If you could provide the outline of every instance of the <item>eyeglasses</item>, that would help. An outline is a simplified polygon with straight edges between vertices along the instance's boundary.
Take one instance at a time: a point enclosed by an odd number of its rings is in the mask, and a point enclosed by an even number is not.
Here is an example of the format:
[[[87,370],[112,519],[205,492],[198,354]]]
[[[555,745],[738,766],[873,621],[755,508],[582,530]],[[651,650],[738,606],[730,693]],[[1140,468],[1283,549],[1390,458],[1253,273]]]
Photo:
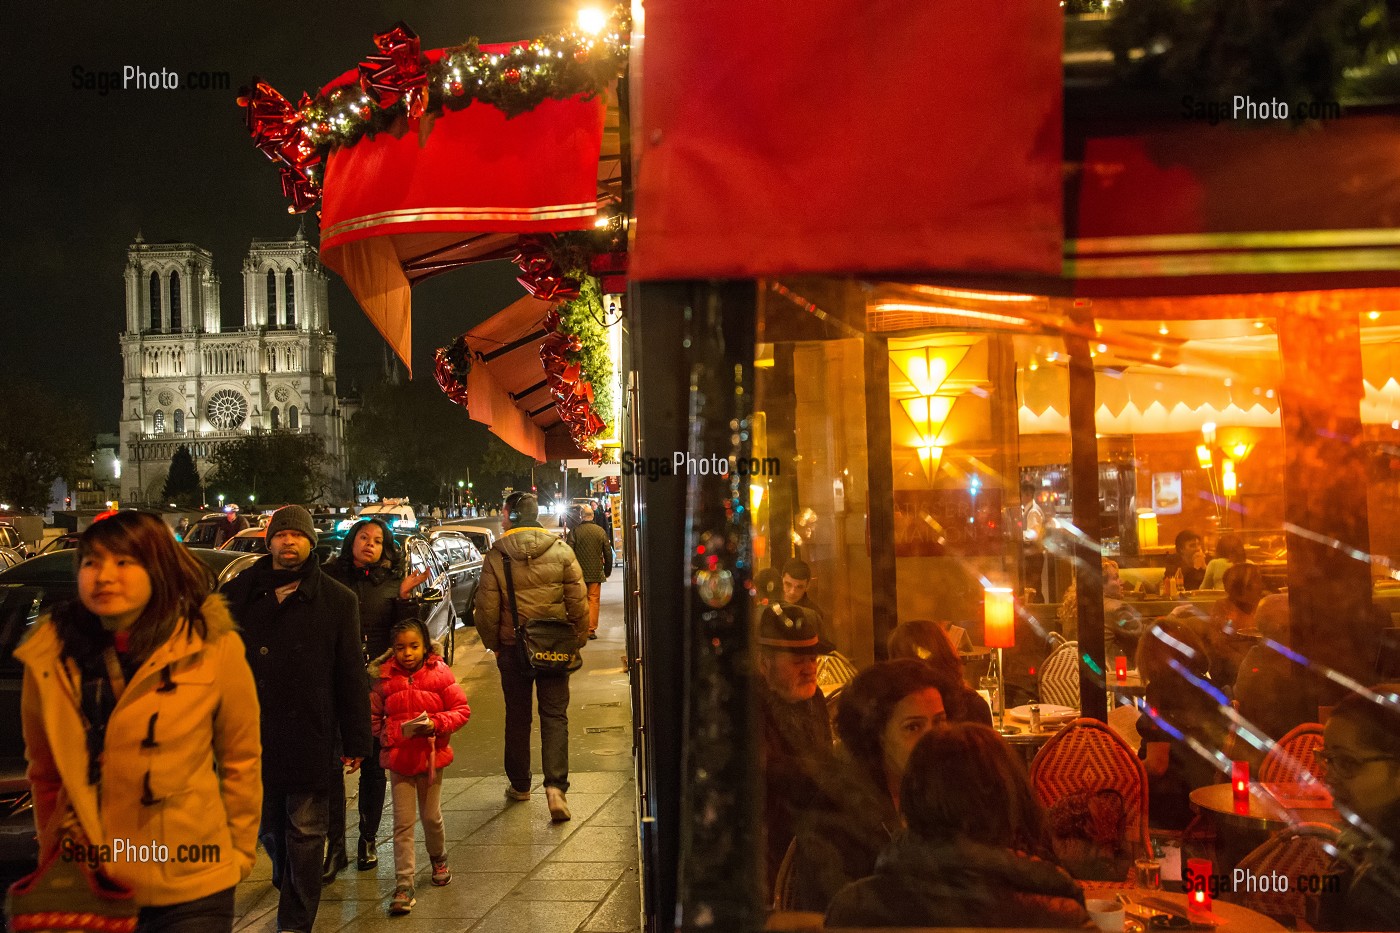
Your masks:
[[[1343,779],[1354,777],[1361,767],[1367,764],[1379,761],[1393,761],[1397,760],[1396,756],[1388,755],[1369,756],[1360,758],[1343,753],[1337,753],[1324,749],[1320,749],[1315,752],[1317,758],[1325,764],[1331,774]]]

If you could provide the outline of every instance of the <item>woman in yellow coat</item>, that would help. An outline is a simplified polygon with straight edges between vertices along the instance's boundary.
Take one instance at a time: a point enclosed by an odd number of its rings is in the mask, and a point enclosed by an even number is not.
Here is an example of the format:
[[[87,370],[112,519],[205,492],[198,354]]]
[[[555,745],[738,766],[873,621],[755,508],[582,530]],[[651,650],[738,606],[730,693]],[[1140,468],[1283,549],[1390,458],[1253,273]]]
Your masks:
[[[41,618],[14,656],[24,664],[22,720],[42,863],[57,850],[65,858],[99,859],[107,877],[130,887],[141,910],[138,929],[231,930],[235,887],[253,867],[261,802],[259,706],[243,643],[207,569],[177,542],[169,528],[155,516],[130,510],[92,524],[77,547],[79,598]]]

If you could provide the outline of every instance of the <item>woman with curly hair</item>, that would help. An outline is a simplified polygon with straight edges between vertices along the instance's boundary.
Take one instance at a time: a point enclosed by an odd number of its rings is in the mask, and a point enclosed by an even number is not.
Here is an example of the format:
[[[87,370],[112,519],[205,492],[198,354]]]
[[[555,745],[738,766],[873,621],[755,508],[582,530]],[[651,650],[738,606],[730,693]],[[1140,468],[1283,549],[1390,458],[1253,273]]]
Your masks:
[[[859,673],[843,690],[836,715],[836,728],[842,747],[837,766],[821,777],[821,794],[828,806],[808,809],[797,825],[792,878],[792,908],[822,912],[839,888],[872,872],[878,853],[900,827],[899,800],[900,783],[909,752],[920,737],[949,718],[942,696],[951,689],[948,679],[922,660],[905,658],[877,663]]]
[[[1093,928],[1079,886],[1053,860],[1044,815],[1032,792],[1024,769],[1000,737],[986,726],[948,723],[923,736],[912,749],[902,779],[900,800],[907,827],[884,849],[871,875],[840,890],[827,911],[826,924],[831,927],[912,927]]]
[[[24,665],[22,723],[42,864],[77,845],[110,846],[115,839],[164,845],[169,851],[215,853],[213,860],[111,861],[100,865],[105,876],[132,889],[140,909],[138,930],[232,930],[235,887],[253,868],[262,798],[259,704],[245,649],[209,571],[179,543],[158,516],[124,510],[91,525],[76,548],[78,599],[41,618],[14,656]]]

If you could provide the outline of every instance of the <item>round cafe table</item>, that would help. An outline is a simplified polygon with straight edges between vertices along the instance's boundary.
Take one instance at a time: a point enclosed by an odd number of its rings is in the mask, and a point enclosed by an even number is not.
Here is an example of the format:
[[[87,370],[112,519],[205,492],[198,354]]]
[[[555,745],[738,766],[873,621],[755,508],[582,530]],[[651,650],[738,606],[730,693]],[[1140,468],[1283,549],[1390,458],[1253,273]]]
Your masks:
[[[1252,933],[1283,933],[1287,928],[1263,914],[1242,906],[1223,901],[1217,898],[1213,900],[1210,913],[1214,916],[1218,929],[1245,931]],[[1153,907],[1153,901],[1177,908],[1181,914],[1186,914],[1186,894],[1164,891],[1149,891],[1138,889],[1110,889],[1089,887],[1084,890],[1085,900],[1114,900],[1120,893],[1146,907]],[[1130,911],[1126,916],[1129,921],[1136,919]]]
[[[1210,820],[1216,828],[1216,870],[1228,872],[1246,855],[1280,829],[1298,822],[1319,822],[1341,827],[1344,819],[1333,805],[1330,793],[1321,784],[1275,783],[1252,783],[1248,808],[1235,809],[1232,784],[1222,783],[1198,788],[1189,794],[1192,807]]]

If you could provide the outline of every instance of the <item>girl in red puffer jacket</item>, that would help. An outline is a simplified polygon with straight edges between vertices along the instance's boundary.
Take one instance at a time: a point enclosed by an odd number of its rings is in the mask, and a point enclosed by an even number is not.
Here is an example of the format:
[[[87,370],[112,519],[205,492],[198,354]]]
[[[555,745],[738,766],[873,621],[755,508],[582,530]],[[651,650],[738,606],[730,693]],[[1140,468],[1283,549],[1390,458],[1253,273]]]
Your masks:
[[[417,619],[407,619],[392,626],[390,651],[371,666],[371,708],[373,733],[382,746],[380,763],[390,774],[394,819],[393,839],[397,886],[389,907],[392,914],[407,914],[414,905],[414,830],[417,814],[421,814],[434,885],[445,885],[452,879],[446,861],[446,845],[441,806],[441,770],[454,760],[448,741],[450,735],[467,722],[470,712],[464,691],[430,639],[425,625]]]

